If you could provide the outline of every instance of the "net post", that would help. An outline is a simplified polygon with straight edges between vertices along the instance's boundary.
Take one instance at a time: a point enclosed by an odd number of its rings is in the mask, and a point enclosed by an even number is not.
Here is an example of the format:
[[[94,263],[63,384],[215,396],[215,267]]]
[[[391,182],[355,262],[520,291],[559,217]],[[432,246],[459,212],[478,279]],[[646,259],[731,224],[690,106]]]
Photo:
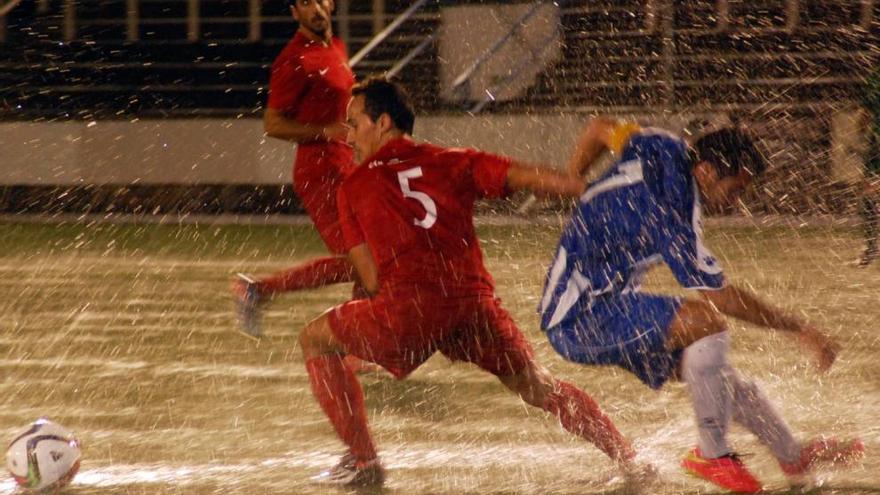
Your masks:
[[[716,13],[717,19],[716,30],[720,32],[727,31],[730,26],[730,9],[728,0],[717,0],[716,7]]]
[[[787,0],[785,5],[786,21],[786,28],[789,32],[795,30],[798,26],[800,22],[800,15],[799,0]]]
[[[385,11],[386,9],[385,0],[372,0],[373,10],[373,35],[375,36],[379,34],[383,29],[385,25],[384,23]]]
[[[200,8],[198,0],[188,0],[187,5],[187,40],[190,42],[198,41],[200,37]]]
[[[139,31],[140,15],[139,0],[126,0],[126,40],[130,42],[134,42],[139,40]]]
[[[337,11],[336,16],[338,32],[339,37],[342,39],[346,46],[350,46],[351,32],[350,27],[351,23],[350,14],[350,4],[349,0],[339,0],[337,3]]]
[[[860,11],[860,26],[864,29],[870,29],[871,24],[873,20],[873,12],[875,4],[875,0],[861,0]]]
[[[62,28],[63,38],[65,42],[73,41],[76,37],[76,32],[77,28],[76,23],[76,0],[65,0],[62,9],[63,9],[62,22]]]
[[[261,40],[262,36],[262,21],[261,0],[249,0],[249,23],[248,40],[251,42],[256,42]]]

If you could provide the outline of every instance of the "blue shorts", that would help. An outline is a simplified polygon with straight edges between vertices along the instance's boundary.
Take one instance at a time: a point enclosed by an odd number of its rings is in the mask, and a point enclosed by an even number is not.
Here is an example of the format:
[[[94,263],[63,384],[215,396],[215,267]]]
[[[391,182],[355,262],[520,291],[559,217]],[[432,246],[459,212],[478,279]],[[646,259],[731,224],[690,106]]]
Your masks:
[[[683,355],[683,349],[672,351],[666,349],[669,328],[681,302],[678,298],[633,292],[624,294],[608,294],[598,297],[589,310],[550,329],[546,332],[551,344],[557,352],[567,360],[583,364],[600,365],[616,365],[636,375],[640,380],[653,389],[659,389],[676,371]]]

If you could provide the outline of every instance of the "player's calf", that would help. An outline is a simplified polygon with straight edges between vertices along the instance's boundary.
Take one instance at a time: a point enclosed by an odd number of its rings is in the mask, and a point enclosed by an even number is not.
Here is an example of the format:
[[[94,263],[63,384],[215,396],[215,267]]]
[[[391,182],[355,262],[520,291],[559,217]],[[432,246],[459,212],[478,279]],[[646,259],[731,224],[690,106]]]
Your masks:
[[[526,403],[542,409],[556,416],[566,430],[594,444],[620,466],[624,473],[633,473],[646,471],[635,463],[635,452],[630,443],[617,429],[611,420],[602,413],[598,405],[590,396],[572,384],[555,379],[544,369],[533,362],[517,374],[498,377],[504,385],[519,395]]]

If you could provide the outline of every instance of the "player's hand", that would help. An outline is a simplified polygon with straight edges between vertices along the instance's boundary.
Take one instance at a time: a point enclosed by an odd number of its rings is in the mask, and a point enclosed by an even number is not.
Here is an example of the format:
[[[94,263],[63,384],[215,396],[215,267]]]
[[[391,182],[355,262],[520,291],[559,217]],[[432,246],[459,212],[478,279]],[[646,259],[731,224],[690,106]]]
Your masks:
[[[817,366],[821,372],[827,371],[833,364],[837,356],[841,349],[841,346],[833,341],[815,328],[808,327],[802,330],[799,337],[801,342],[815,353],[817,362]]]
[[[347,134],[349,129],[347,125],[341,122],[337,122],[324,127],[322,130],[322,135],[326,141],[346,141]]]

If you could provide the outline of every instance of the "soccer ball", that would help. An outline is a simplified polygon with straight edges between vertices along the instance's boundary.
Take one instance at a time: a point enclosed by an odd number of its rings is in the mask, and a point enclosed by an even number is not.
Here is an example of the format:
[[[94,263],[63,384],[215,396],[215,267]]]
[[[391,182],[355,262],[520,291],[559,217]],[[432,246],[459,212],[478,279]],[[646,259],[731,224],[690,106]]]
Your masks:
[[[58,489],[70,483],[80,467],[81,450],[79,442],[70,430],[41,417],[11,441],[6,454],[6,462],[7,468],[19,486],[27,490],[46,491]]]

